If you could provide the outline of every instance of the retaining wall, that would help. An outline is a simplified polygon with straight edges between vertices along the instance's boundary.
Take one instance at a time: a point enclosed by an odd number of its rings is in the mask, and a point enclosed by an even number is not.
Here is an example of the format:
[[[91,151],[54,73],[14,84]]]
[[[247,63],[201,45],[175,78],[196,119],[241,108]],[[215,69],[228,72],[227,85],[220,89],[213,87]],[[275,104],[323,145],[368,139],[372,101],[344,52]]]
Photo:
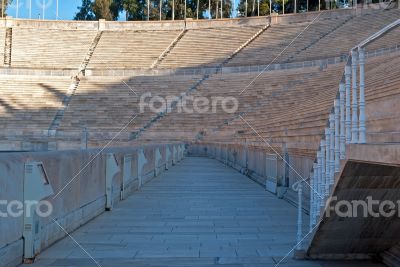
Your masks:
[[[265,188],[266,190],[278,195],[278,197],[284,198],[293,204],[297,206],[297,194],[290,188],[294,183],[302,178],[307,179],[309,176],[314,158],[304,155],[300,155],[289,152],[285,152],[284,149],[277,151],[273,151],[265,147],[242,144],[212,143],[192,144],[188,149],[188,155],[195,156],[203,156],[213,158],[231,167],[244,174]],[[267,156],[276,156],[276,177],[267,177],[272,171],[268,169]],[[304,188],[304,207],[308,210],[309,195],[310,191],[309,188]]]
[[[123,172],[123,159],[125,155],[132,155],[132,179],[124,194],[129,194],[138,189],[137,164],[138,150],[143,149],[147,162],[143,168],[143,184],[155,177],[155,169],[159,173],[165,170],[166,164],[172,166],[172,154],[167,161],[166,154],[167,147],[172,151],[172,145],[151,145],[126,148],[118,148],[87,150],[21,153],[0,153],[0,199],[9,202],[15,200],[23,202],[24,162],[38,161],[42,162],[55,195],[46,198],[53,205],[53,212],[49,218],[40,218],[41,232],[41,250],[48,247],[58,240],[66,236],[65,232],[53,221],[56,220],[68,233],[73,231],[105,211],[106,197],[106,184],[105,180],[106,172],[106,153],[113,153],[118,164],[119,172],[113,177],[112,186],[112,197],[115,203],[121,200],[121,192]],[[18,266],[23,260],[23,215],[16,218],[10,216],[0,219],[0,267]],[[155,164],[155,148],[160,149],[161,159],[159,164]],[[6,207],[2,205],[0,209],[4,214]]]

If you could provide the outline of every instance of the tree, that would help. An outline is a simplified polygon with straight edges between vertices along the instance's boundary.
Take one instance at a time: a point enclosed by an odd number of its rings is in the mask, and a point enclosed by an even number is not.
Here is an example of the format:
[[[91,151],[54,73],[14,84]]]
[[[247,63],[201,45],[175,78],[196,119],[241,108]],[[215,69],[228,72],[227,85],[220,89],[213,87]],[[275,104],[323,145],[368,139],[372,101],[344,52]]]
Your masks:
[[[186,0],[186,18],[190,18],[197,19],[197,0]],[[174,0],[175,4],[175,19],[184,19],[185,9],[185,0]],[[207,14],[209,9],[209,0],[199,0],[199,19],[208,18]],[[218,18],[220,18],[221,6],[221,0],[211,0],[211,14],[212,18],[216,18],[217,7],[218,9]],[[232,12],[232,0],[223,0],[223,17],[226,18],[231,16]],[[168,3],[166,11],[167,15],[167,18],[172,18],[172,0],[168,0]]]
[[[109,6],[110,11],[112,15],[113,20],[117,20],[119,16],[120,12],[124,10],[123,5],[124,0],[111,0],[111,2]]]
[[[75,15],[74,20],[94,20],[95,18],[92,7],[93,3],[92,0],[82,0],[82,4],[79,8],[78,6],[78,11]]]
[[[101,19],[109,20],[113,20],[112,11],[111,13],[110,7],[112,0],[95,0],[92,7],[93,9],[93,13],[95,14],[96,20]]]
[[[248,17],[253,16],[257,16],[258,10],[258,1],[259,1],[260,11],[259,15],[262,16],[269,15],[269,8],[270,10],[269,4],[269,0],[251,0],[247,0],[247,15]],[[241,0],[238,8],[240,12],[243,16],[246,16],[246,0]],[[278,1],[283,1],[281,0],[273,0],[274,4]],[[287,0],[284,1],[287,2]]]
[[[5,16],[3,17],[7,16],[7,8],[12,2],[12,0],[1,0],[2,2],[3,4],[4,2],[4,10],[2,9],[3,7],[1,4],[0,8],[0,12],[1,12],[0,16]]]

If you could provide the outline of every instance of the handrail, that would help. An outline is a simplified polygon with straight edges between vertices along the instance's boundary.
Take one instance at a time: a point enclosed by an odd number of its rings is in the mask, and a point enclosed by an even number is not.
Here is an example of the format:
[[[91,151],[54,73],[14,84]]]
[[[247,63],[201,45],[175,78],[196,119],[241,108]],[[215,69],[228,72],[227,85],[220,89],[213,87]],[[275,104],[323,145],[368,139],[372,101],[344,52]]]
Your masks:
[[[370,36],[368,38],[361,42],[356,46],[351,49],[354,50],[362,48],[380,38],[392,30],[396,27],[400,25],[400,19],[397,20],[386,26],[377,32]]]
[[[361,144],[366,143],[365,91],[365,46],[380,38],[396,27],[400,25],[400,18],[367,38],[351,49],[348,56],[344,71],[340,79],[338,90],[329,118],[314,161],[309,178],[311,186],[310,201],[310,231],[311,233],[318,224],[321,209],[325,208],[325,202],[331,193],[331,187],[334,183],[335,176],[340,170],[340,160],[344,160],[346,156],[346,143]],[[298,249],[302,249],[302,212],[299,210],[298,215],[297,233]],[[296,182],[292,185],[292,189],[298,192],[299,203],[297,208],[300,209],[303,197],[302,193],[303,182],[308,180],[303,179]]]

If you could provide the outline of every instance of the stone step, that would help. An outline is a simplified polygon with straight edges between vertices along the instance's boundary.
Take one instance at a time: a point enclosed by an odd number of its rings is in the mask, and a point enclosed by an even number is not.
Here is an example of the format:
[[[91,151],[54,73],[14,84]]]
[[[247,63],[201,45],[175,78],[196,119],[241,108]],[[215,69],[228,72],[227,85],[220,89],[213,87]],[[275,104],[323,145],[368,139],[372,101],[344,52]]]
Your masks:
[[[373,133],[367,133],[367,142],[370,143],[400,143],[400,132],[377,132]]]
[[[382,259],[383,263],[390,267],[396,267],[400,266],[400,248],[398,245],[387,251],[382,254]]]

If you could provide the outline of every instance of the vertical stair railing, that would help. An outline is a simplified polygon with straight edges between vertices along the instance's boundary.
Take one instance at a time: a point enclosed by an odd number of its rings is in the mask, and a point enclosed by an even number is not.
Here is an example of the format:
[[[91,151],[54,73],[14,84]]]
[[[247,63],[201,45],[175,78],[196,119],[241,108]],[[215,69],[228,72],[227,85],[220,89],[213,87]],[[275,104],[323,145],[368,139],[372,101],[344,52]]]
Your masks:
[[[328,118],[327,124],[325,129],[308,179],[298,181],[291,186],[298,194],[297,244],[295,249],[303,251],[306,237],[310,235],[319,224],[322,213],[331,194],[332,188],[335,182],[335,176],[340,170],[340,161],[346,159],[346,144],[363,144],[367,142],[366,137],[365,90],[365,46],[380,38],[391,30],[400,25],[400,19],[388,25],[359,44],[350,51],[339,85],[337,95],[334,101],[333,106]],[[306,184],[310,186],[310,210],[309,231],[305,236],[303,233],[303,194],[304,190],[303,185],[308,180],[311,182]]]

